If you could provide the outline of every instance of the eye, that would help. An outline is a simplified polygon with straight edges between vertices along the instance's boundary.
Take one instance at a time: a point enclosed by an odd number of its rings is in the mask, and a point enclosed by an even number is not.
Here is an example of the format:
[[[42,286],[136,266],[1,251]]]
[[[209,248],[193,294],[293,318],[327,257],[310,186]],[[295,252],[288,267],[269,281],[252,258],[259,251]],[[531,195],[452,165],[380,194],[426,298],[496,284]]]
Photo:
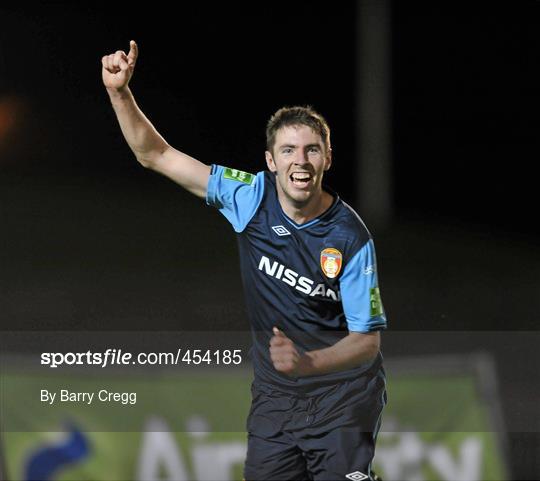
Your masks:
[[[288,154],[292,153],[292,148],[284,148],[283,150],[282,148],[282,153],[284,154]]]
[[[316,146],[311,146],[310,148],[309,146],[308,152],[311,153],[319,153],[320,151],[320,149]]]

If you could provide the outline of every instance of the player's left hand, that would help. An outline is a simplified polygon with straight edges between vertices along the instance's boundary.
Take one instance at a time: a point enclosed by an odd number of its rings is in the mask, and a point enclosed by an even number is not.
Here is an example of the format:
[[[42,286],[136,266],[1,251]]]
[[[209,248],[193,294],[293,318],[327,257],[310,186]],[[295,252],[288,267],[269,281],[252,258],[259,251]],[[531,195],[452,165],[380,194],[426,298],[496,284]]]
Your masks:
[[[288,338],[285,334],[276,327],[273,327],[273,336],[270,341],[270,355],[275,369],[289,376],[296,377],[298,374],[300,355],[292,340]]]

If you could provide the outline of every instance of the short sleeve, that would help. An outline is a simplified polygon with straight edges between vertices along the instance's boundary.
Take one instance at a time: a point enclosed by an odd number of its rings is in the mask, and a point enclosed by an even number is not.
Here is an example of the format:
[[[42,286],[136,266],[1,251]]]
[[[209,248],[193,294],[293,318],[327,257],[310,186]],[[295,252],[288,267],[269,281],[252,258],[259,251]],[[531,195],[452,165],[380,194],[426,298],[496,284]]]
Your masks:
[[[357,332],[369,332],[387,328],[387,322],[379,290],[374,242],[371,238],[348,262],[340,279],[340,288],[343,307],[349,330]]]
[[[216,165],[212,165],[211,172],[208,184],[206,200],[207,204],[217,208],[227,219],[231,224],[236,232],[242,232],[246,227],[256,212],[262,200],[264,192],[264,173],[260,172],[256,175],[234,169]]]

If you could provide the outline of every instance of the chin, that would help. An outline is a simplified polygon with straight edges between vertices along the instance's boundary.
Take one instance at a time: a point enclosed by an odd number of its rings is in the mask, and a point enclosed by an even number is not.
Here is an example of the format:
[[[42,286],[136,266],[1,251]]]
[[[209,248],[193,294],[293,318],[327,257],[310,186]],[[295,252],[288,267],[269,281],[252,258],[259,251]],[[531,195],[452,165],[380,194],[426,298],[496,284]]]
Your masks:
[[[281,190],[285,197],[292,203],[296,205],[296,207],[301,207],[306,204],[312,199],[313,195],[313,190],[297,190],[287,185],[285,189],[281,184]]]
[[[299,206],[300,206],[304,205],[308,203],[312,197],[312,195],[310,192],[294,193],[290,193],[289,191],[288,196],[291,200],[292,201]]]

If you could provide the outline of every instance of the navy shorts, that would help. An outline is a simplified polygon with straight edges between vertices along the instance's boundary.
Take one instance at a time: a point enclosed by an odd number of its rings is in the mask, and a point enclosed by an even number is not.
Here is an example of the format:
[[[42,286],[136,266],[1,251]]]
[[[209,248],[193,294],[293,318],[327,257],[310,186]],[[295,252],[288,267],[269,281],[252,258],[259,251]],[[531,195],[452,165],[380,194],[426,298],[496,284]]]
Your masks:
[[[277,391],[271,386],[253,383],[252,388],[253,401],[247,422],[248,446],[244,475],[246,481],[333,481],[350,479],[356,481],[371,480],[371,464],[375,451],[376,436],[380,425],[382,409],[386,403],[385,378],[382,370],[370,379],[361,378],[338,383],[317,395],[299,395]]]

